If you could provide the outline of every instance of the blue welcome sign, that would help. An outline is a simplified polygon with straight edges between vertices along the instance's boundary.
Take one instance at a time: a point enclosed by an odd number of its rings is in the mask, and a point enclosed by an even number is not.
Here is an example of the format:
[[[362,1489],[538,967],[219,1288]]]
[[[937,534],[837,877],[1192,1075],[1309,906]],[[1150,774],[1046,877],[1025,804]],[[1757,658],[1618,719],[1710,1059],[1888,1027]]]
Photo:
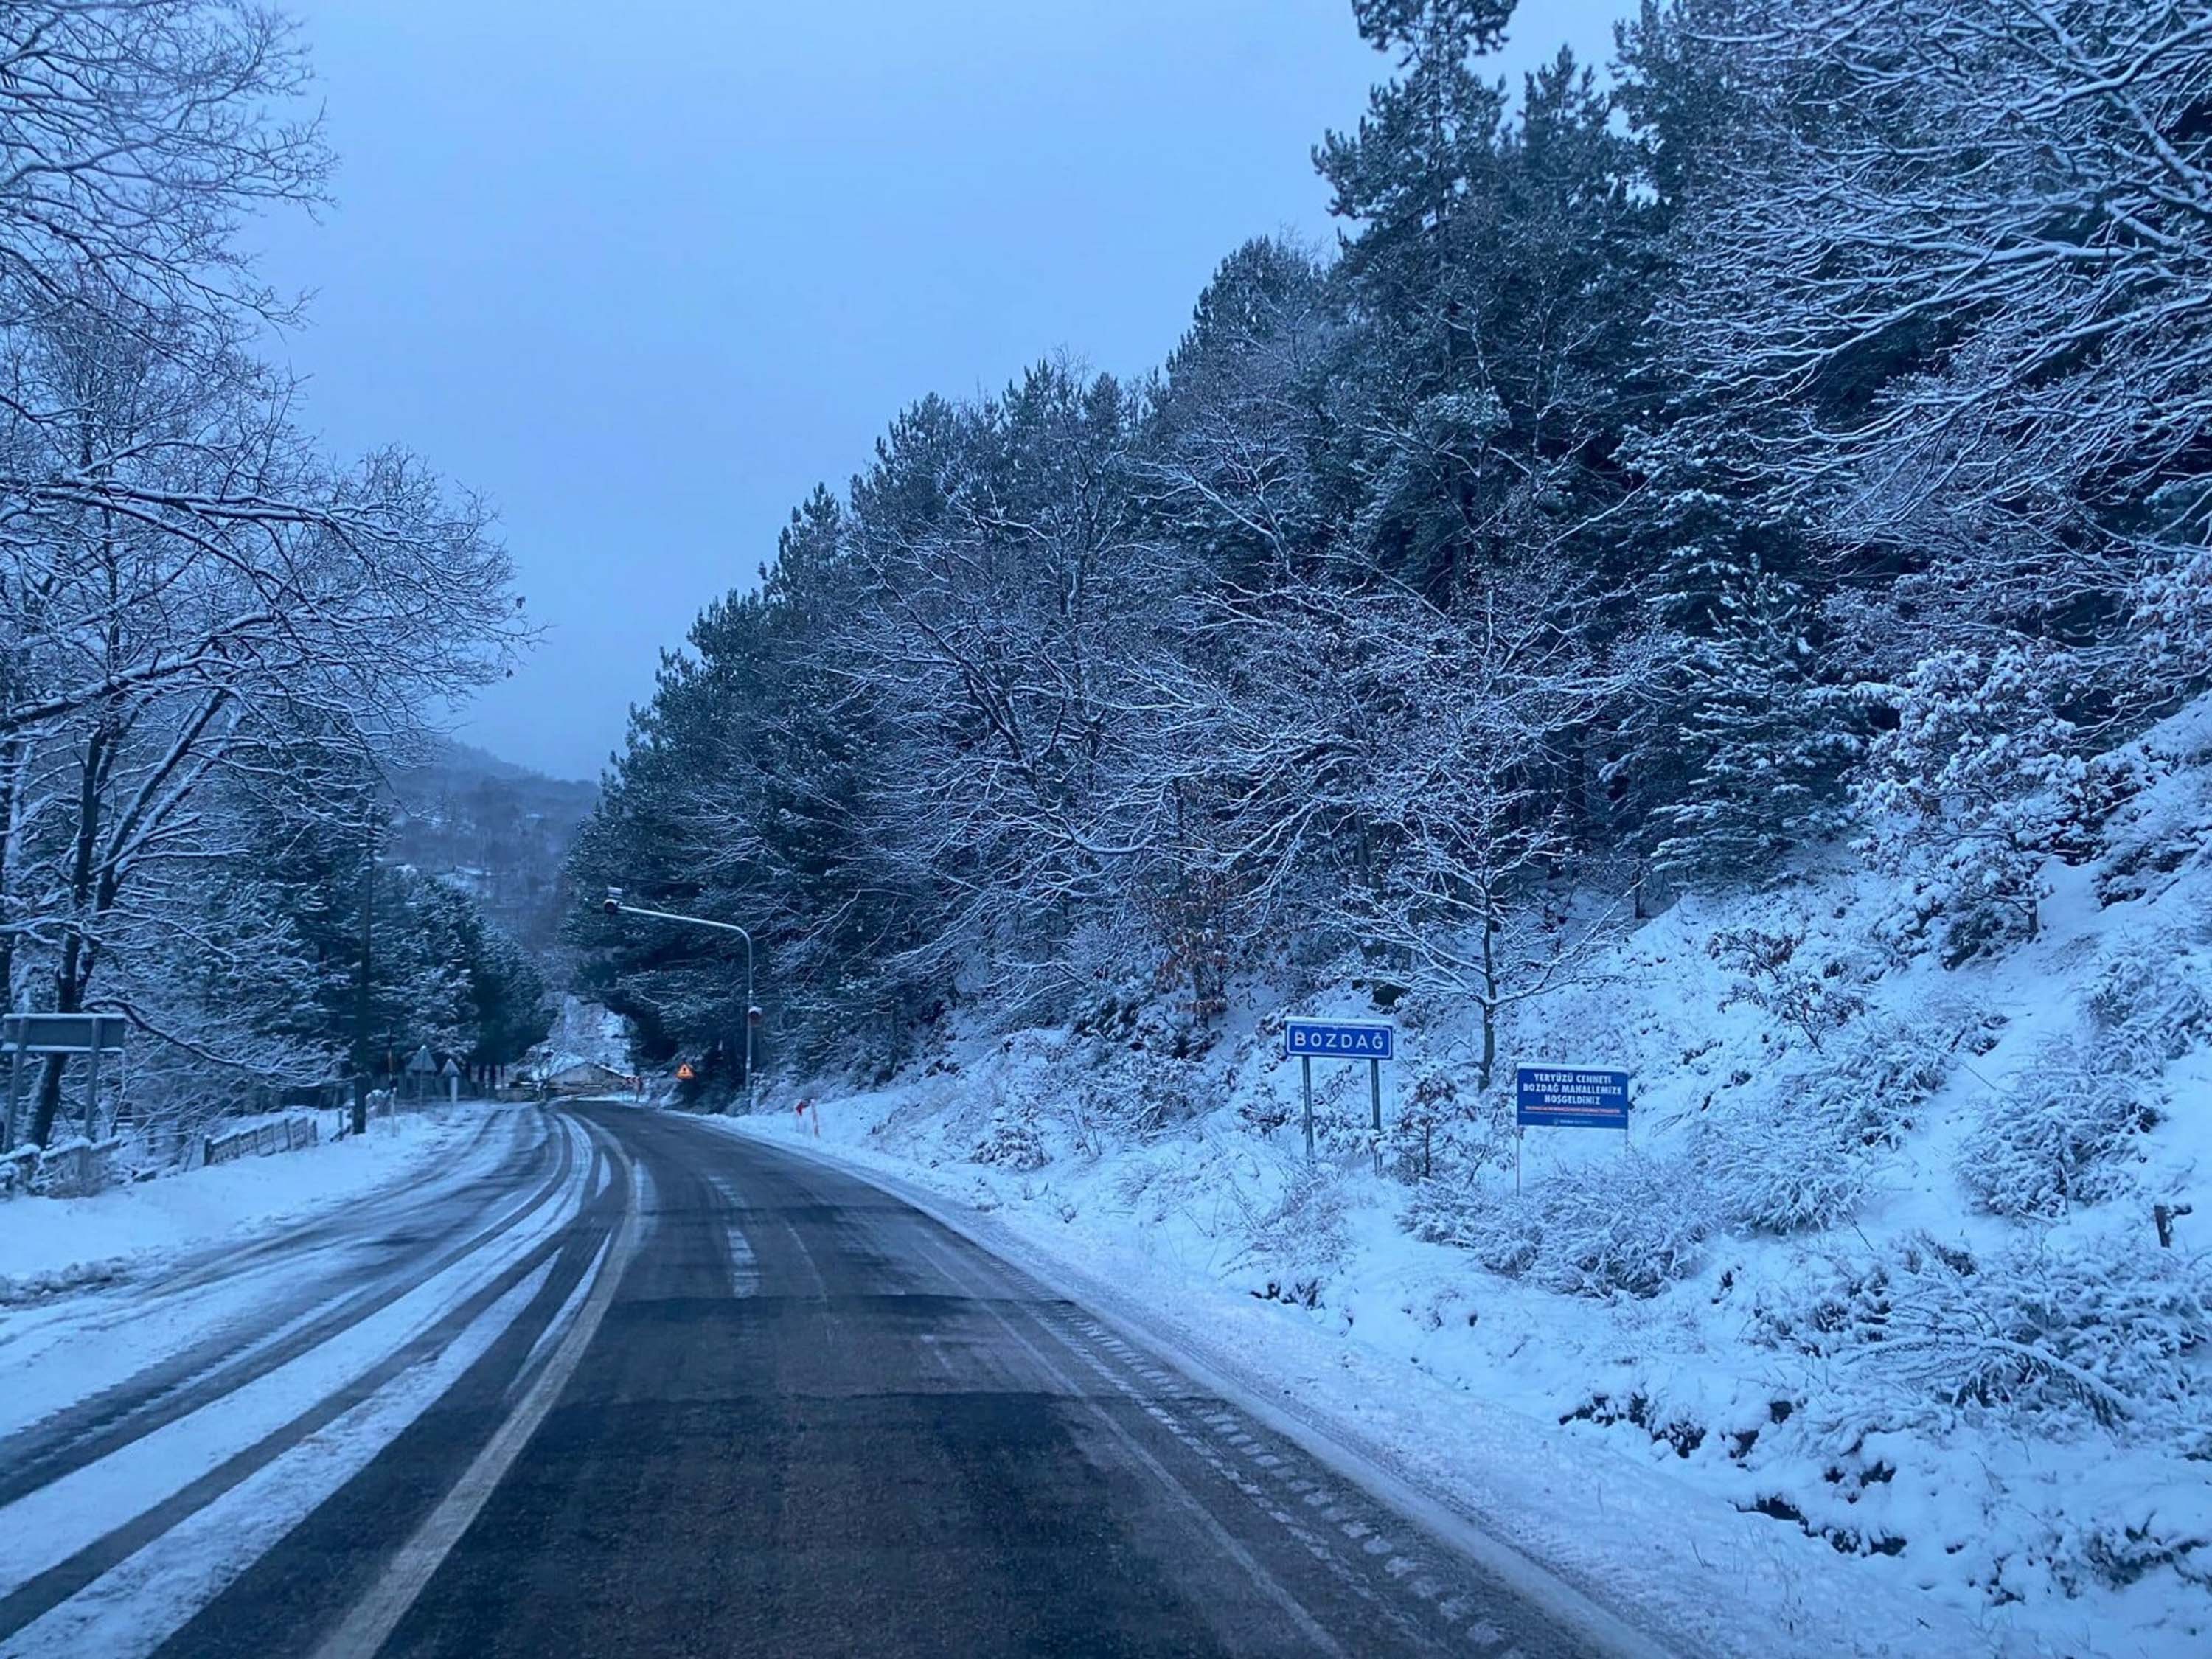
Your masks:
[[[1539,1066],[1516,1068],[1516,1123],[1522,1127],[1577,1127],[1627,1130],[1629,1122],[1631,1073],[1623,1071],[1569,1066]]]
[[[1393,1059],[1395,1027],[1385,1022],[1316,1019],[1291,1018],[1285,1025],[1285,1054],[1291,1057],[1387,1060]]]

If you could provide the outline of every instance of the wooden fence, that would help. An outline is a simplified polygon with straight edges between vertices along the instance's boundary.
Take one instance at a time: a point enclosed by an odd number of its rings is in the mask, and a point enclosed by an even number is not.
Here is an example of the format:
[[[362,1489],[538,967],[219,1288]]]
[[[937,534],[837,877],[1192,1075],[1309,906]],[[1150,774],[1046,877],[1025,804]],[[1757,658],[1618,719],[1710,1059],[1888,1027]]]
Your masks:
[[[299,1117],[264,1124],[220,1137],[211,1136],[205,1139],[204,1164],[210,1166],[248,1156],[266,1156],[318,1145],[319,1135],[319,1123],[313,1117]]]
[[[54,1197],[87,1197],[104,1190],[117,1179],[117,1158],[125,1143],[119,1138],[93,1143],[79,1139],[44,1149],[33,1145],[19,1147],[0,1158],[0,1200],[33,1192]]]

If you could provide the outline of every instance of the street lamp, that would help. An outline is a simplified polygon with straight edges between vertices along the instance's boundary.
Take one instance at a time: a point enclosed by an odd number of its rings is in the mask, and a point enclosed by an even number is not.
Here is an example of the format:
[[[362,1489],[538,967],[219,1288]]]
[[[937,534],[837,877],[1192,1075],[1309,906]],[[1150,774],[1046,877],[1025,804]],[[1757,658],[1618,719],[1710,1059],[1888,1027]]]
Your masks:
[[[754,1110],[754,1029],[763,1017],[754,1000],[754,939],[748,930],[737,924],[626,904],[623,888],[609,886],[601,907],[609,917],[624,914],[702,927],[738,934],[745,940],[747,965],[744,1050],[744,1069],[748,1114]]]

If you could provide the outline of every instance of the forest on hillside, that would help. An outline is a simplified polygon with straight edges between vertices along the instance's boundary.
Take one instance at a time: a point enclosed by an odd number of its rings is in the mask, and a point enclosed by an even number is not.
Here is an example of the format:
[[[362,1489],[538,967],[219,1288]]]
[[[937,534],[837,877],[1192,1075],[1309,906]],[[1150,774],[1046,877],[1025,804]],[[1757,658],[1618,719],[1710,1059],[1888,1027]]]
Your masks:
[[[511,1060],[543,1030],[538,969],[465,892],[397,864],[387,840],[390,777],[428,753],[440,726],[473,690],[501,678],[530,637],[489,510],[400,446],[333,458],[301,423],[298,386],[267,349],[301,310],[256,271],[247,227],[255,216],[320,206],[334,159],[313,105],[305,42],[282,13],[204,0],[33,0],[0,9],[0,1004],[9,1010],[118,1014],[131,1031],[98,1114],[61,1123],[64,1060],[27,1056],[18,1121],[0,1123],[0,1146],[130,1122],[179,1130],[285,1088],[335,1083],[423,1042],[464,1059]]]
[[[568,970],[562,935],[568,913],[578,902],[566,878],[565,860],[576,829],[590,814],[598,795],[595,785],[548,777],[460,742],[447,740],[393,776],[394,807],[387,840],[390,858],[468,894],[490,922],[531,955],[548,978],[564,981]]]
[[[1354,21],[1384,69],[1364,116],[1314,149],[1342,233],[1328,251],[1264,239],[1229,252],[1158,373],[1123,381],[1050,357],[994,398],[925,398],[898,414],[847,489],[819,489],[796,508],[760,581],[711,603],[664,669],[574,858],[577,884],[752,927],[779,1061],[896,1063],[952,1013],[1002,1025],[1091,1020],[1147,1001],[1202,1032],[1241,974],[1310,985],[1356,972],[1478,1010],[1489,1085],[1499,1019],[1567,977],[1609,930],[1689,890],[1756,882],[1802,848],[1844,844],[1892,881],[1882,948],[1960,964],[2034,937],[2048,860],[2082,856],[2109,816],[2150,781],[2117,746],[2203,688],[2212,660],[2212,35],[2179,0],[1654,0],[1621,29],[1609,80],[1565,56],[1511,88],[1485,65],[1508,27],[1543,27],[1506,0],[1354,0]],[[715,1050],[741,1029],[738,946],[587,917],[575,924],[599,986],[656,1055]]]

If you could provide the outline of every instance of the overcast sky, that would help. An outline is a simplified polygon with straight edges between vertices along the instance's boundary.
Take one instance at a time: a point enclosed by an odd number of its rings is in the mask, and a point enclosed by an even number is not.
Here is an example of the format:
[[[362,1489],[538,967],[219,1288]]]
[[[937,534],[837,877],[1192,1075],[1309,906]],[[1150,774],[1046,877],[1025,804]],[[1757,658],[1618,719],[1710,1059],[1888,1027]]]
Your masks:
[[[307,27],[341,167],[333,212],[266,228],[270,276],[314,293],[308,325],[278,347],[309,382],[307,419],[340,452],[401,441],[496,503],[543,644],[514,678],[477,704],[464,735],[502,756],[562,776],[596,777],[658,663],[710,597],[754,581],[791,507],[821,480],[842,489],[896,410],[926,392],[990,390],[1061,347],[1103,368],[1133,374],[1164,356],[1218,259],[1255,234],[1334,234],[1309,151],[1325,128],[1352,125],[1386,62],[1358,41],[1347,0],[290,0]],[[1526,0],[1502,68],[1515,75],[1566,40],[1601,64],[1624,0]]]

